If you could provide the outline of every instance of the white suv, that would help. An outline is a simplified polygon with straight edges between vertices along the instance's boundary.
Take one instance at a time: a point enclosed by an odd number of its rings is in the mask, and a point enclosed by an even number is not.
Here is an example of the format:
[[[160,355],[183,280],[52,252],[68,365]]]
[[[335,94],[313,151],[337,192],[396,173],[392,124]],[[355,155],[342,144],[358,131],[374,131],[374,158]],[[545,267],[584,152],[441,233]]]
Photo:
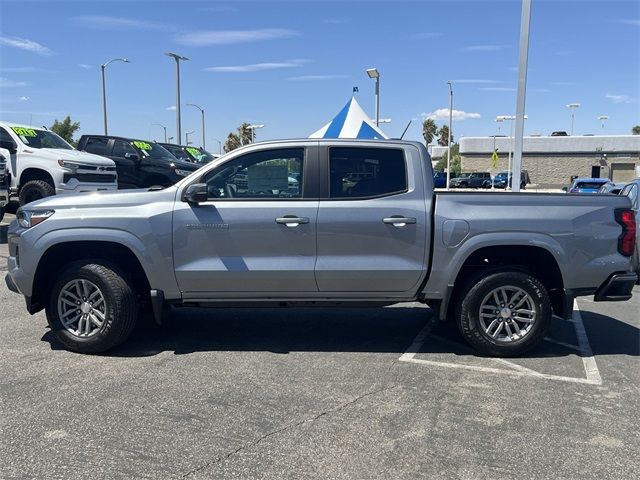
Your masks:
[[[117,189],[117,175],[115,165],[112,160],[96,155],[76,150],[58,135],[46,129],[0,122],[0,147],[9,151],[10,157],[7,161],[10,182],[9,195],[18,195],[20,205],[55,194],[85,192]]]

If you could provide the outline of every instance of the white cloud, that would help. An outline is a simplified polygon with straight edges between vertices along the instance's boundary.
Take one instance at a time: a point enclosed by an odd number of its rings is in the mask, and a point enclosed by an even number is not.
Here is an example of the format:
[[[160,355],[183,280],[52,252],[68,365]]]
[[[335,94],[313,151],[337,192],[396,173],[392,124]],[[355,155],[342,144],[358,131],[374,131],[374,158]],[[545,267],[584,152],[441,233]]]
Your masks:
[[[287,29],[272,28],[268,29],[244,30],[219,30],[199,31],[177,35],[173,38],[179,44],[191,46],[198,46],[221,45],[244,43],[283,38],[289,38],[298,35],[298,32]]]
[[[441,108],[429,113],[422,113],[421,116],[435,120],[443,120],[449,118],[449,108]],[[482,116],[478,113],[468,112],[452,109],[452,120],[478,119]]]
[[[505,45],[470,45],[472,46],[463,47],[460,51],[469,52],[491,52],[503,50],[508,47]]]
[[[605,94],[605,98],[617,104],[623,103],[627,104],[636,102],[638,100],[628,95],[622,94],[613,94],[608,92]]]
[[[84,16],[71,17],[71,22],[77,25],[85,27],[112,30],[136,29],[155,30],[171,30],[174,28],[167,25],[149,21],[123,17],[119,17],[98,15],[88,15]]]
[[[277,69],[298,67],[307,62],[306,60],[287,60],[289,61],[277,62],[267,62],[243,65],[207,67],[203,71],[225,73],[239,73],[252,72]]]
[[[54,54],[50,49],[32,40],[15,37],[0,36],[0,45],[10,46],[35,53],[42,54],[40,55],[50,56]]]
[[[349,77],[347,75],[339,74],[328,74],[324,75],[308,75],[296,76],[287,78],[287,80],[294,81],[314,81],[331,80],[344,79]]]
[[[617,23],[624,24],[633,26],[640,27],[640,19],[621,19],[616,22]]]
[[[23,96],[19,97],[19,100],[22,101],[26,101],[30,100],[30,97],[26,96]]]
[[[165,109],[169,111],[174,111],[176,110],[176,106],[170,106]]]
[[[502,83],[504,82],[500,80],[480,79],[458,79],[456,80],[452,80],[451,82],[455,84],[457,83],[460,84],[497,84]]]
[[[84,69],[89,70],[93,68],[93,66],[86,64],[78,64],[79,67]]]
[[[0,77],[0,88],[1,88],[23,87],[28,85],[28,83],[21,81],[16,81],[12,80],[2,77]]]

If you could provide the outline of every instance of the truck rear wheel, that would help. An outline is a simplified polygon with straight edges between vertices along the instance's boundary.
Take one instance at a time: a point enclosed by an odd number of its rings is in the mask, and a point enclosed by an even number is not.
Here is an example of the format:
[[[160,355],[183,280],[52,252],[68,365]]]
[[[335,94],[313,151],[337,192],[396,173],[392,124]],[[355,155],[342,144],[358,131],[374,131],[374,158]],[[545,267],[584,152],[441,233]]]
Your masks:
[[[32,180],[25,183],[20,189],[19,198],[20,206],[23,206],[29,203],[55,194],[55,189],[49,182],[42,180]]]
[[[459,328],[466,341],[481,352],[492,356],[503,357],[519,355],[539,345],[548,330],[552,315],[551,303],[548,293],[542,283],[532,276],[518,271],[503,271],[491,273],[471,283],[463,296],[456,315]]]
[[[46,312],[50,327],[60,342],[71,351],[85,353],[97,353],[106,351],[125,341],[133,331],[138,315],[138,304],[136,295],[122,272],[115,266],[94,261],[81,261],[73,264],[60,275],[51,292]]]

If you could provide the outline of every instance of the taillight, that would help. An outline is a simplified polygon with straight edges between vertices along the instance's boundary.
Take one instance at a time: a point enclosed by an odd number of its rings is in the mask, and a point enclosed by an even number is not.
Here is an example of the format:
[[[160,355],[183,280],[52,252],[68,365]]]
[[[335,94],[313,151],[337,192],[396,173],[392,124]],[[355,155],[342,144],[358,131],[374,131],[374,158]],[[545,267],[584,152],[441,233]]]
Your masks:
[[[634,211],[630,209],[615,209],[615,219],[622,227],[622,232],[618,239],[618,252],[625,256],[631,256],[634,254],[636,239],[636,223]]]

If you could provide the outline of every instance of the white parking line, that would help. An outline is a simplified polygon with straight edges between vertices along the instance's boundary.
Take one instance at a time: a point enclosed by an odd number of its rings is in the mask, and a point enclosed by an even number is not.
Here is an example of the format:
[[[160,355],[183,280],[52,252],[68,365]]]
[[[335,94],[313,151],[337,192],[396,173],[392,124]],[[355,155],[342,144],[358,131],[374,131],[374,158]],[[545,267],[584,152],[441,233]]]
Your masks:
[[[540,378],[551,380],[592,385],[602,385],[602,381],[584,326],[577,302],[575,301],[572,321],[578,341],[578,346],[573,345],[551,339],[544,339],[552,342],[579,351],[585,371],[586,378],[562,376],[542,373],[504,359],[496,358],[490,359],[504,365],[511,370],[476,365],[469,365],[414,358],[420,351],[433,327],[433,322],[427,323],[414,339],[408,349],[400,356],[399,361],[423,365],[427,365],[505,375]],[[430,338],[435,338],[446,343],[452,343],[435,335]]]

